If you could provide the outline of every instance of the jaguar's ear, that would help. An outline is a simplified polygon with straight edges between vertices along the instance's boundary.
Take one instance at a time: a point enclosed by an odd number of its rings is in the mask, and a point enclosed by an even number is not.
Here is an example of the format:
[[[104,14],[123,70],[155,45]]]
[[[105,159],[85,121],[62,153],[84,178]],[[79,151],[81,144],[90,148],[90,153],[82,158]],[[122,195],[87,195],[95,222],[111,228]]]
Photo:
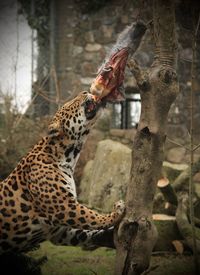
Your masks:
[[[50,124],[48,128],[48,136],[53,137],[57,137],[62,134],[62,131],[61,126],[59,121],[54,121],[51,123]]]

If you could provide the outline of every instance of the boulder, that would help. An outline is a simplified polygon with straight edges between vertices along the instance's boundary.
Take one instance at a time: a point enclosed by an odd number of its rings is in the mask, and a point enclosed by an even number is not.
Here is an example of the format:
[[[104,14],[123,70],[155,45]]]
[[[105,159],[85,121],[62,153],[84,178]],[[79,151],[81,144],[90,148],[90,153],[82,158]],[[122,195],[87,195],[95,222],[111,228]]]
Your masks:
[[[174,181],[181,173],[182,172],[188,168],[188,165],[183,163],[175,164],[177,163],[171,163],[167,161],[164,161],[163,163],[162,172],[163,176],[168,178],[170,182],[171,183],[175,182]]]
[[[87,45],[86,43],[85,50],[88,52],[94,52],[99,51],[102,47],[100,44],[96,43],[88,43]]]
[[[124,145],[118,142],[107,139],[98,143],[96,153],[93,161],[88,163],[85,167],[80,187],[81,191],[80,200],[92,207],[99,208],[105,211],[111,211],[114,203],[120,199],[124,199],[129,178],[130,171],[131,165],[131,149]]]
[[[186,149],[183,147],[174,147],[176,148],[169,149],[167,155],[167,160],[170,162],[176,163],[180,163],[182,162],[184,157],[186,153]]]
[[[79,201],[83,202],[88,203],[88,200],[90,192],[90,187],[89,189],[91,182],[91,178],[92,170],[94,162],[94,160],[89,160],[85,166],[84,169],[83,174],[83,178],[81,182],[80,190],[81,192],[79,197]]]
[[[75,169],[74,178],[76,183],[77,191],[78,195],[80,192],[80,182],[83,176],[83,170],[85,166],[89,160],[94,159],[95,154],[98,142],[104,139],[104,133],[101,131],[97,129],[93,128],[90,133],[81,151],[81,153]]]

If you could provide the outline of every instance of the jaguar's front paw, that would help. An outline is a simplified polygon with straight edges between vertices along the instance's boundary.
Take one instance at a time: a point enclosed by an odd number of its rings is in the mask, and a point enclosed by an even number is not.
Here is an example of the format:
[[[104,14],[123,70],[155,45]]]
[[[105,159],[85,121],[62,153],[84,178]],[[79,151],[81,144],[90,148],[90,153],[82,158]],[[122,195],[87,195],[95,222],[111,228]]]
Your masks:
[[[121,216],[122,215],[124,214],[125,210],[125,204],[123,200],[120,200],[114,204],[114,211]]]

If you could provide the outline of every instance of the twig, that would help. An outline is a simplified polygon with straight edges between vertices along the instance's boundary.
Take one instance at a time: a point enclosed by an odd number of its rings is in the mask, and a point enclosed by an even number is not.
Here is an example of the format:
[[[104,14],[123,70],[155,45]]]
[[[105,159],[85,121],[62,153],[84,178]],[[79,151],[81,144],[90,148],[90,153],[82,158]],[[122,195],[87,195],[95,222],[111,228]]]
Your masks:
[[[192,60],[182,57],[179,59],[182,61],[184,61],[192,63]]]
[[[59,84],[56,71],[54,65],[52,68],[52,76],[55,82],[56,94],[56,102],[58,106],[59,108],[60,106],[60,102],[61,96]]]
[[[168,141],[178,146],[185,148],[186,150],[190,150],[190,148],[173,140],[168,137],[166,138],[167,140]]]
[[[38,94],[35,94],[34,96],[29,103],[27,107],[25,112],[21,114],[19,118],[18,118],[14,124],[12,131],[15,130],[20,123],[23,118],[25,115],[27,111],[33,103],[35,100]]]
[[[193,148],[193,152],[197,150],[200,146],[200,144],[199,144]]]
[[[199,28],[200,24],[200,13],[198,19],[198,20],[195,32],[195,37],[197,38]]]
[[[41,83],[40,82],[38,86],[42,88],[43,88],[47,81],[50,77],[51,73],[51,70],[50,70],[42,82]]]
[[[44,90],[43,92],[41,88],[38,88],[37,93],[41,96],[47,101],[51,103],[55,103],[56,104],[57,103],[56,98],[51,98],[44,93]]]
[[[6,138],[6,143],[8,140],[15,130],[19,125],[24,117],[27,111],[33,103],[36,98],[38,94],[36,94],[29,103],[27,107],[25,112],[21,114],[13,124],[12,128],[9,133],[7,137]]]
[[[16,57],[14,65],[14,93],[15,103],[17,106],[17,69],[18,65],[19,53],[19,15],[17,11],[16,19],[16,33],[17,37],[16,50]],[[18,11],[18,1],[17,3],[17,9]]]

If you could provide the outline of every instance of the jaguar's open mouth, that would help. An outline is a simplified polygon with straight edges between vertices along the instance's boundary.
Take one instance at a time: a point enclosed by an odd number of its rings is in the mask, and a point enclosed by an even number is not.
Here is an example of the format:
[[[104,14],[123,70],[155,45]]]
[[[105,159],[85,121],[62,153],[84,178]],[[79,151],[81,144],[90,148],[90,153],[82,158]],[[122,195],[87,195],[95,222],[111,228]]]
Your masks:
[[[101,100],[97,97],[93,95],[93,97],[92,98],[87,100],[84,104],[85,114],[87,119],[89,120],[93,119],[96,115],[98,110],[101,106]]]

